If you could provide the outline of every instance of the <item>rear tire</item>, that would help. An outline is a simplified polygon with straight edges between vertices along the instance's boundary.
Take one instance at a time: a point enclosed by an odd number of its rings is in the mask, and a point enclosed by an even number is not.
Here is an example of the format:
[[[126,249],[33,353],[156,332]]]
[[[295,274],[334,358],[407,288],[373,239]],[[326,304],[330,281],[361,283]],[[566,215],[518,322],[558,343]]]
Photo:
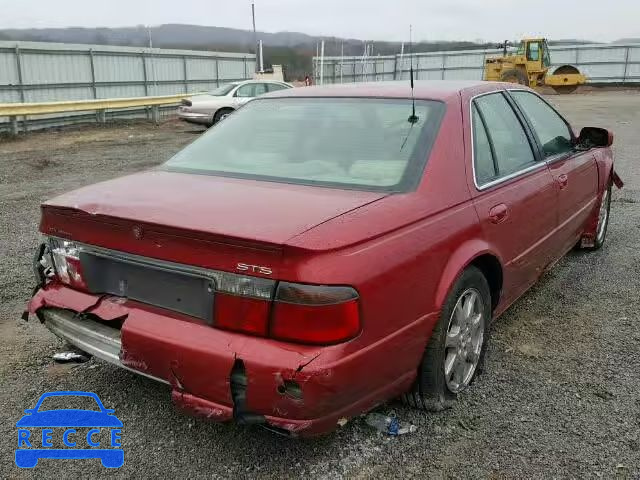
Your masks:
[[[511,69],[506,71],[502,74],[500,78],[502,82],[514,83],[519,84],[526,86],[529,86],[529,81],[526,74],[522,70],[518,69]]]
[[[212,126],[216,124],[227,116],[234,112],[234,110],[230,108],[222,108],[216,112],[213,119],[213,123]]]
[[[488,282],[480,270],[473,266],[467,268],[457,280],[447,298],[439,320],[433,331],[418,370],[418,374],[412,389],[401,397],[403,402],[413,407],[429,411],[439,411],[451,407],[459,394],[467,388],[481,369],[483,364],[488,331],[487,327],[491,319],[491,296]],[[463,321],[465,310],[469,310],[468,321]],[[479,317],[477,323],[473,320]]]

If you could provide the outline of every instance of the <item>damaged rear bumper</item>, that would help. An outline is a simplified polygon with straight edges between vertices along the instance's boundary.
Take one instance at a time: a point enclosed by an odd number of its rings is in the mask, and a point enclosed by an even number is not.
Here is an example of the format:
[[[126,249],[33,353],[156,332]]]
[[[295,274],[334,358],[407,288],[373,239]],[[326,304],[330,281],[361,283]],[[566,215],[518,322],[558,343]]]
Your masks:
[[[55,334],[83,350],[109,362],[171,385],[171,397],[176,406],[190,413],[217,421],[235,420],[239,423],[257,423],[289,434],[305,436],[319,435],[334,430],[341,419],[355,416],[409,389],[415,377],[415,368],[408,368],[398,375],[398,368],[389,368],[388,357],[402,352],[407,365],[416,364],[424,348],[414,330],[408,330],[387,338],[376,346],[354,350],[350,343],[326,347],[295,345],[216,329],[181,314],[118,298],[101,298],[56,285],[40,290],[31,301],[30,308]],[[109,324],[123,325],[118,329]]]

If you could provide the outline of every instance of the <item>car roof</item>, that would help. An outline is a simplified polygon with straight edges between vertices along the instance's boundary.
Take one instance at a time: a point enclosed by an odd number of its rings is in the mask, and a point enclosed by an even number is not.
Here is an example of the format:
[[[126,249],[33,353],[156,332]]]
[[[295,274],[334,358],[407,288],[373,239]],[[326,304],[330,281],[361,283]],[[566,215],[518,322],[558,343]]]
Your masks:
[[[232,83],[235,85],[240,85],[256,83],[269,83],[286,84],[286,82],[281,81],[277,80],[263,79],[265,80],[259,79],[252,79],[248,80],[235,82]]]
[[[267,94],[269,98],[280,97],[353,97],[408,98],[412,97],[409,79],[400,81],[393,81],[358,83],[340,84],[295,88]],[[493,86],[495,90],[501,89],[503,84],[496,82],[447,80],[421,80],[415,82],[414,95],[416,99],[446,100],[459,96],[461,92],[466,90],[477,91],[491,91]]]

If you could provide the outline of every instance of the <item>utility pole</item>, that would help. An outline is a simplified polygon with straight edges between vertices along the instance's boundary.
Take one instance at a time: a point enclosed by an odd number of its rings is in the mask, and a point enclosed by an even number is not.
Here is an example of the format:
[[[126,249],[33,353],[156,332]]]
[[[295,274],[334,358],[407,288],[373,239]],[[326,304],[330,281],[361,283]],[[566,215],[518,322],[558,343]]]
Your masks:
[[[252,16],[253,32],[255,52],[257,55],[258,51],[258,44],[256,28],[255,15],[255,4],[253,1],[251,5],[252,9]],[[258,72],[259,70],[258,58],[256,58],[255,67],[255,71]]]

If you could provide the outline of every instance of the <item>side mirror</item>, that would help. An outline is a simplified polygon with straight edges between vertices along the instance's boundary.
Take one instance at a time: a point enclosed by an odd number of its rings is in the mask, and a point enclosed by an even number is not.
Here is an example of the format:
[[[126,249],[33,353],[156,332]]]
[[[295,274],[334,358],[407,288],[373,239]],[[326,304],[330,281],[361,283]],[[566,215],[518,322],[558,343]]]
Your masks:
[[[603,128],[595,127],[584,127],[581,131],[577,141],[578,146],[584,149],[587,149],[595,147],[610,147],[613,143],[614,136],[611,131]]]

